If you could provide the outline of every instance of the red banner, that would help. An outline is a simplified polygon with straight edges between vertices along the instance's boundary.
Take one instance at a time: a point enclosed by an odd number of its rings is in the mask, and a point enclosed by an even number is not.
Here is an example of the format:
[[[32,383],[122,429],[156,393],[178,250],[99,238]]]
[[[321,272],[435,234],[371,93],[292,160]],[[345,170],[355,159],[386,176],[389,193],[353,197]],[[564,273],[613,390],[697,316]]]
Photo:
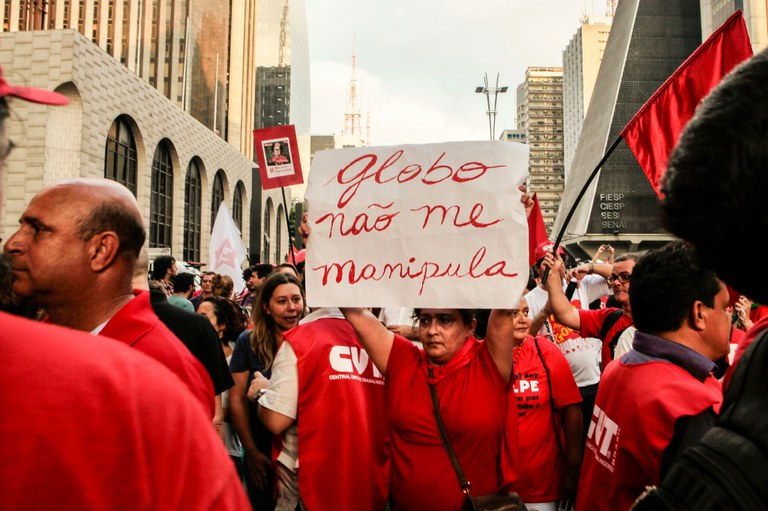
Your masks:
[[[260,172],[262,189],[266,190],[281,187],[300,184],[304,182],[302,172],[295,129],[294,125],[286,125],[254,130],[254,141]]]
[[[660,197],[660,183],[667,166],[669,156],[685,126],[693,115],[698,104],[720,81],[733,68],[753,54],[742,13],[740,9],[733,15],[693,52],[651,97],[635,115],[620,134],[626,141],[656,192]]]
[[[536,193],[533,193],[533,199],[534,205],[530,215],[528,218],[529,246],[529,265],[534,266],[536,261],[535,252],[536,247],[541,243],[549,240],[540,207]]]

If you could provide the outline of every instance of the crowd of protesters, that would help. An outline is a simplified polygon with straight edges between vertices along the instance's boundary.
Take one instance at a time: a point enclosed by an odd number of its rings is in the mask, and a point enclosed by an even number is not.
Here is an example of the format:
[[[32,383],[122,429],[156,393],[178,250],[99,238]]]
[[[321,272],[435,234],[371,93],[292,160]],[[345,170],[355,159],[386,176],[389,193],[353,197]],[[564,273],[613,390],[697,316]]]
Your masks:
[[[548,241],[535,247],[531,281],[516,308],[488,310],[417,308],[406,318],[400,308],[307,308],[303,276],[304,254],[278,265],[256,264],[242,271],[246,287],[237,294],[232,277],[204,271],[198,291],[191,273],[179,273],[173,256],[147,258],[143,220],[135,198],[124,186],[104,179],[74,179],[47,186],[33,197],[5,245],[0,278],[3,326],[0,332],[6,353],[1,372],[3,414],[17,419],[0,421],[1,508],[125,509],[384,510],[466,510],[469,497],[506,496],[511,506],[532,511],[662,509],[672,493],[680,504],[690,497],[677,485],[691,453],[720,423],[720,409],[738,410],[738,388],[723,398],[722,381],[727,372],[744,388],[746,366],[752,364],[768,310],[753,300],[768,300],[762,281],[732,264],[713,233],[729,230],[732,224],[710,217],[711,228],[691,225],[688,209],[709,215],[685,188],[695,185],[714,202],[717,191],[695,175],[697,152],[723,140],[711,111],[732,112],[722,104],[732,89],[747,93],[749,110],[768,118],[768,102],[760,92],[768,74],[768,55],[764,51],[722,84],[692,123],[672,157],[664,202],[665,223],[683,239],[643,253],[620,253],[603,245],[590,261],[577,261]],[[1,155],[7,154],[7,95],[54,105],[60,98],[7,85],[0,74]],[[761,197],[747,185],[741,203],[728,202],[762,222]],[[729,160],[716,168],[762,185],[753,168]],[[528,213],[534,203],[523,186],[519,201]],[[305,214],[300,230],[306,244],[310,235]],[[726,495],[730,488],[721,481],[711,486]],[[742,132],[726,141],[738,147]],[[732,354],[741,340],[737,367]],[[765,143],[757,160],[765,165]],[[749,294],[739,296],[725,282]]]

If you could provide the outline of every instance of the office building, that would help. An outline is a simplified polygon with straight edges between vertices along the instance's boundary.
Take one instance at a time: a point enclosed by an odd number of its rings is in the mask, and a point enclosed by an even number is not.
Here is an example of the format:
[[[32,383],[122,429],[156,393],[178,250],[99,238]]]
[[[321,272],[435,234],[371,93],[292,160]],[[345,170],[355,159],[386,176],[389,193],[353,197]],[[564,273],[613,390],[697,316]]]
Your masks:
[[[537,193],[545,225],[549,233],[555,220],[564,185],[563,152],[563,69],[559,67],[529,67],[526,72],[525,81],[517,87],[517,129],[524,134],[530,149],[529,164],[529,186],[532,191]]]
[[[579,200],[579,195],[599,162],[629,121],[658,88],[701,43],[701,21],[698,0],[622,0],[618,4],[602,62],[569,173],[568,185],[565,189],[552,236],[564,229],[563,244],[574,257],[591,258],[601,243],[610,243],[619,253],[657,247],[671,239],[659,222],[658,199],[629,147],[621,141]],[[566,225],[565,220],[575,206],[573,217]]]
[[[568,185],[568,176],[585,115],[588,108],[601,62],[610,31],[612,18],[608,17],[587,17],[583,21],[566,48],[563,53],[563,117],[564,169],[565,184]]]

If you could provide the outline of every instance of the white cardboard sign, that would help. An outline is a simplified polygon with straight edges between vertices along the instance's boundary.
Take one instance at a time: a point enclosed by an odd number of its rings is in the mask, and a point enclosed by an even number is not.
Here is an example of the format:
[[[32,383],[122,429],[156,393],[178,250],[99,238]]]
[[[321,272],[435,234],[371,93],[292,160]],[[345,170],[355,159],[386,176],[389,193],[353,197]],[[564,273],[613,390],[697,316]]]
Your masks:
[[[314,157],[306,194],[309,204],[308,218],[310,230],[305,271],[309,306],[373,307],[390,306],[444,308],[516,308],[528,279],[528,227],[518,188],[528,176],[528,146],[512,142],[488,141],[358,148],[318,152]]]

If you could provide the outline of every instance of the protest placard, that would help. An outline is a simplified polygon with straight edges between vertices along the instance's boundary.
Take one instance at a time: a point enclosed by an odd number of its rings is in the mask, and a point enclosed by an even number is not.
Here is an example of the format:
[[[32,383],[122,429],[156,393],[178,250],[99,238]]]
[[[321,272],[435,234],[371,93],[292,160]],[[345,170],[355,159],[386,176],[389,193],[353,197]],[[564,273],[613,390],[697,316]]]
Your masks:
[[[306,273],[308,305],[313,306],[383,306],[477,308],[516,308],[528,278],[528,227],[518,188],[528,176],[528,146],[509,142],[451,142],[451,143],[334,150],[315,153],[305,198],[309,201],[308,219],[311,230],[307,251]]]
[[[276,188],[300,184],[304,182],[302,172],[295,129],[294,125],[283,125],[255,130],[253,133],[254,137],[255,151],[259,165],[262,189],[266,190]]]

